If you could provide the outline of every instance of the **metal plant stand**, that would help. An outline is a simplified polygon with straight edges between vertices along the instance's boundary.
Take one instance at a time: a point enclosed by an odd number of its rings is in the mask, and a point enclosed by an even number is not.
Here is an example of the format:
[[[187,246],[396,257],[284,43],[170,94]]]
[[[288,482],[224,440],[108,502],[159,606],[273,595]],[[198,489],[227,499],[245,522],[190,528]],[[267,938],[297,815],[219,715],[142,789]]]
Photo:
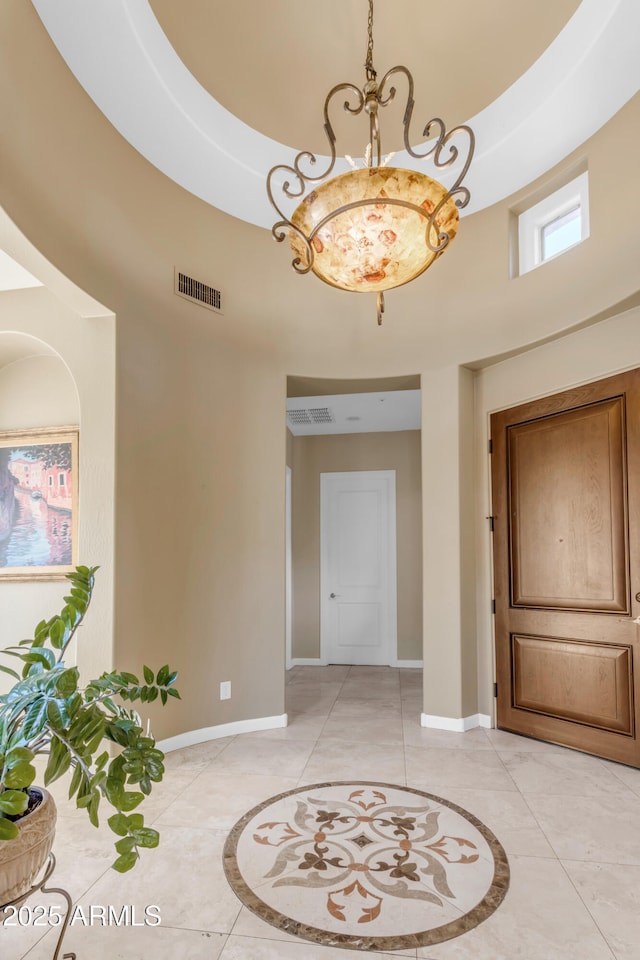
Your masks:
[[[71,918],[72,908],[72,901],[68,892],[61,888],[46,886],[54,871],[56,863],[54,854],[50,853],[43,876],[39,881],[33,884],[25,894],[5,904],[0,904],[0,917],[5,909],[12,906],[17,907],[22,904],[35,893],[40,891],[46,894],[58,894],[64,899],[67,905],[66,914],[60,925],[60,931],[57,944],[53,956],[53,960],[76,960],[76,954],[73,952],[61,954],[62,942]]]

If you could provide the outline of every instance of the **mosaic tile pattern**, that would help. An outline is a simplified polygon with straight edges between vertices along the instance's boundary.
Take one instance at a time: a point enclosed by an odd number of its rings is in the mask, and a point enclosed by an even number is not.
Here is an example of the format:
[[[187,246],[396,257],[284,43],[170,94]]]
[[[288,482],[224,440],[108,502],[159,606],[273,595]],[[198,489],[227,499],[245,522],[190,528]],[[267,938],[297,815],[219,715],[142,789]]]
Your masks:
[[[321,944],[367,950],[393,950],[417,947],[449,940],[477,926],[497,909],[508,890],[509,868],[505,852],[493,833],[472,815],[455,804],[419,790],[389,784],[355,781],[322,783],[291,790],[265,801],[245,814],[232,829],[224,847],[224,869],[230,884],[243,903],[261,918],[284,931]]]

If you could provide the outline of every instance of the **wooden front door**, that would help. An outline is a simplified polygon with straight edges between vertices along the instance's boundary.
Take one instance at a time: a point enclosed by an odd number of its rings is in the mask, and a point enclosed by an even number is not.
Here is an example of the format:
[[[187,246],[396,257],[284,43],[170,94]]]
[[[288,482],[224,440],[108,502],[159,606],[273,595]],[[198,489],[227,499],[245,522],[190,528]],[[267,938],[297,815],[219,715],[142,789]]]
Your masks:
[[[491,418],[497,692],[497,725],[501,728],[546,740],[640,767],[640,626],[633,621],[640,613],[640,369],[494,414]]]

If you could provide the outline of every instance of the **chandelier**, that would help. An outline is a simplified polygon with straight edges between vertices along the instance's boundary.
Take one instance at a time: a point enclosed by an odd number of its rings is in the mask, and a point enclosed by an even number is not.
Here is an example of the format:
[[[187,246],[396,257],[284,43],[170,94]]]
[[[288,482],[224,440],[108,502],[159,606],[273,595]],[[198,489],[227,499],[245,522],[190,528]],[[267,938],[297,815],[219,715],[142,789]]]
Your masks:
[[[380,326],[384,309],[384,291],[408,283],[421,274],[447,249],[458,228],[458,211],[468,204],[471,192],[462,183],[472,161],[475,139],[472,129],[464,124],[447,131],[441,118],[431,119],[423,129],[421,152],[410,145],[409,132],[414,104],[412,74],[402,64],[389,70],[379,83],[373,64],[373,0],[369,0],[367,57],[365,62],[366,80],[362,88],[346,81],[331,88],[324,103],[324,128],[330,149],[329,163],[321,173],[315,173],[316,155],[308,151],[298,152],[291,166],[278,164],[267,175],[267,195],[279,217],[271,231],[278,243],[288,238],[294,254],[292,268],[301,275],[311,271],[323,281],[341,290],[377,293],[377,319]],[[390,81],[399,74],[407,80],[408,92],[403,121],[404,148],[413,159],[430,160],[440,170],[461,162],[461,170],[450,189],[421,172],[388,165],[393,153],[383,159],[378,112],[393,102],[397,91]],[[359,169],[350,156],[344,156],[353,169],[328,179],[336,164],[336,137],[328,114],[334,97],[347,93],[343,110],[355,117],[365,112],[369,120],[369,142],[365,151],[364,166]],[[290,217],[281,208],[284,199],[293,200],[303,197]],[[451,140],[459,135],[467,138],[465,157]],[[275,191],[281,191],[283,199],[276,201]],[[313,188],[304,196],[309,184]]]

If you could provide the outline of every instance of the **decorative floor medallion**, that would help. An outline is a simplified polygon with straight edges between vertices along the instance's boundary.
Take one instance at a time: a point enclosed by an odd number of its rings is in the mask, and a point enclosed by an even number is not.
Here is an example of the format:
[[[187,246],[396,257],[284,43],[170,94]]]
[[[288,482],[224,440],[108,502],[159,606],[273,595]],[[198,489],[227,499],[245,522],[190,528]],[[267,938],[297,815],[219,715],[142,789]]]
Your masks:
[[[446,800],[418,790],[389,784],[353,781],[325,783],[302,787],[273,797],[248,812],[232,829],[224,848],[224,866],[228,881],[242,902],[264,920],[291,934],[319,943],[365,950],[395,950],[432,944],[458,936],[482,922],[501,904],[509,884],[509,868],[505,852],[492,832],[470,813]]]

